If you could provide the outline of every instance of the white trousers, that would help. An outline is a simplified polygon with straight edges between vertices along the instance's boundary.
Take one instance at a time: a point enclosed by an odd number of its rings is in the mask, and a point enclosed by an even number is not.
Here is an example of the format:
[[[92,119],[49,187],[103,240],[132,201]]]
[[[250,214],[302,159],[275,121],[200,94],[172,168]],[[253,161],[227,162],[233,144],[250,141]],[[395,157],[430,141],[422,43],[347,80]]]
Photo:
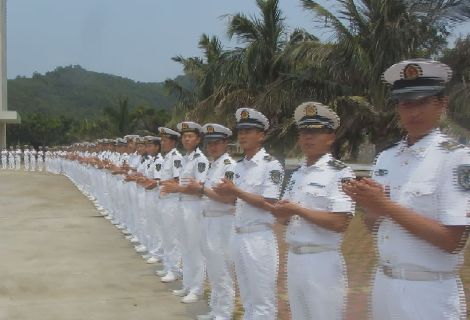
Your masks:
[[[462,285],[460,279],[453,279],[437,281],[413,281],[389,278],[383,274],[381,270],[377,270],[375,278],[372,299],[372,314],[374,320],[462,320],[466,319],[466,312],[465,297]]]
[[[33,156],[31,159],[30,157],[30,165],[29,169],[32,171],[35,171],[36,169],[36,160]]]
[[[181,220],[180,231],[181,250],[183,266],[183,289],[185,289],[189,292],[199,295],[203,294],[203,287],[205,275],[205,261],[202,251],[203,230],[202,223],[202,205],[200,200],[181,200],[180,202],[178,215]]]
[[[41,158],[39,158],[37,162],[37,167],[38,171],[44,171],[44,160]]]
[[[132,209],[128,212],[131,216],[130,220],[134,226],[135,233],[139,239],[141,244],[145,245],[147,247],[147,240],[148,236],[146,227],[147,223],[147,217],[146,213],[147,207],[147,199],[146,190],[142,187],[134,183],[136,189],[134,201],[131,205]]]
[[[21,166],[21,157],[15,157],[15,168],[16,170],[20,170]]]
[[[347,281],[346,271],[342,257],[338,251],[331,251],[319,253],[303,254],[296,254],[289,251],[287,263],[287,287],[292,320],[308,320],[312,319],[321,320],[339,320],[344,318]]]
[[[211,292],[209,304],[211,311],[211,315],[218,320],[231,320],[233,314],[235,298],[235,290],[233,272],[233,261],[230,250],[232,246],[233,230],[233,215],[227,215],[219,217],[207,217],[203,218],[203,222],[205,238],[203,249],[206,261],[207,272],[211,288]]]
[[[24,169],[25,171],[29,171],[30,167],[30,161],[28,157],[25,157],[24,160]]]
[[[160,210],[159,195],[159,189],[157,188],[152,190],[146,190],[146,201],[147,205],[146,210],[146,219],[147,223],[146,225],[147,243],[147,247],[151,255],[158,258],[163,258],[163,249],[161,232],[162,228],[162,222]]]
[[[278,266],[279,262],[277,241],[274,232],[271,230],[257,232],[236,234],[235,233],[233,243],[234,250],[233,255],[237,279],[240,291],[241,300],[244,307],[244,320],[275,320],[277,316],[277,284]]]
[[[159,199],[161,212],[162,226],[162,242],[164,253],[164,265],[166,272],[171,271],[175,273],[179,273],[179,265],[181,257],[180,249],[179,248],[178,235],[177,231],[179,227],[179,219],[175,216],[179,214],[178,209],[178,198],[173,196]]]

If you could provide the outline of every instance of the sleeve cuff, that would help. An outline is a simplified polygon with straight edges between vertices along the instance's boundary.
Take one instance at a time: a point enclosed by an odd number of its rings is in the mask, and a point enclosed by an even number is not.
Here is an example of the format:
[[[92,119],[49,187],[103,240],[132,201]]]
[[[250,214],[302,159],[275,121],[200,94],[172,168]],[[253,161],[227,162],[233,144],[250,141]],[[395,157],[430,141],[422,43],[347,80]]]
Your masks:
[[[463,215],[458,216],[456,215],[444,214],[440,214],[438,217],[439,221],[444,225],[453,226],[465,226],[470,225],[470,213],[468,213],[469,216]]]
[[[350,201],[336,201],[336,202],[330,205],[329,207],[329,211],[334,212],[341,213],[345,213],[354,215],[354,207]]]

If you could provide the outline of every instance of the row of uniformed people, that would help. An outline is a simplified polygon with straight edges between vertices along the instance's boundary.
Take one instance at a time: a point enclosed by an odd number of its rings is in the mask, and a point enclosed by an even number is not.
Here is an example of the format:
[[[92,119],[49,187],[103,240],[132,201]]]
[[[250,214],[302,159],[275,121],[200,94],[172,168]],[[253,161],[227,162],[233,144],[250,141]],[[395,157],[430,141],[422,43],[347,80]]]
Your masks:
[[[271,157],[261,146],[270,123],[263,115],[254,109],[242,108],[236,112],[239,142],[245,153],[245,158],[236,165],[226,152],[231,130],[218,124],[209,124],[202,127],[193,122],[183,122],[178,125],[178,132],[165,128],[160,128],[161,144],[165,157],[161,158],[149,150],[152,172],[144,175],[133,174],[104,185],[117,187],[107,195],[114,199],[114,206],[100,194],[100,175],[95,172],[102,162],[88,161],[99,156],[112,162],[112,173],[105,176],[112,179],[120,174],[129,174],[129,167],[140,171],[136,158],[145,153],[141,149],[132,154],[133,137],[126,137],[131,143],[129,149],[124,139],[117,139],[118,154],[84,152],[68,159],[82,161],[65,161],[64,170],[91,199],[97,198],[98,209],[110,208],[109,218],[122,229],[135,236],[131,239],[142,244],[135,248],[141,252],[148,251],[150,261],[158,260],[158,253],[162,251],[164,268],[160,274],[164,282],[175,281],[180,271],[179,258],[182,258],[183,288],[172,293],[183,297],[182,302],[195,302],[202,293],[206,265],[211,287],[211,314],[205,318],[229,319],[233,311],[235,292],[231,265],[235,263],[237,278],[245,309],[245,318],[275,318],[277,308],[276,291],[276,281],[278,269],[278,257],[276,239],[272,228],[275,218],[265,207],[279,198],[283,179],[283,169],[279,162]],[[331,132],[339,126],[339,119],[330,109],[318,103],[309,103],[299,106],[297,116],[300,128],[305,125],[307,119],[318,117],[330,117],[331,123],[325,124],[324,130]],[[154,235],[160,236],[161,247],[152,247],[144,238],[146,232],[140,232],[136,222],[128,219],[137,217],[145,211],[148,216],[143,225],[156,225]],[[160,190],[150,198],[158,199],[158,209],[147,200],[147,208],[139,208],[139,204],[144,203],[131,189],[136,185],[123,183],[132,179],[142,186],[141,193],[148,193],[158,186]],[[336,171],[344,169],[341,163],[332,159],[325,146],[325,165]],[[200,133],[204,133],[208,154],[214,161],[210,163],[197,147],[200,142]],[[186,152],[185,156],[181,156],[175,147],[179,137]],[[343,302],[338,300],[337,310],[341,313]],[[292,250],[302,250],[302,246],[297,243]],[[128,203],[140,209],[133,212]],[[157,138],[148,137],[147,143],[157,140]],[[145,157],[140,157],[141,164],[146,162]],[[158,221],[150,218],[155,213]],[[303,249],[312,249],[304,244]],[[89,164],[98,164],[96,168]],[[327,250],[337,250],[332,247]]]
[[[163,260],[164,269],[158,272],[164,282],[175,281],[182,273],[183,287],[173,292],[189,304],[200,297],[206,268],[211,287],[210,312],[199,319],[231,319],[234,303],[234,281],[238,283],[244,310],[244,319],[275,319],[277,312],[278,245],[272,227],[276,219],[287,224],[286,241],[289,247],[287,263],[287,286],[292,319],[339,319],[345,316],[347,276],[340,248],[343,235],[355,211],[355,202],[364,209],[365,220],[376,235],[379,258],[372,296],[372,318],[381,319],[464,319],[466,315],[465,297],[458,274],[468,234],[470,203],[470,153],[468,148],[455,143],[438,129],[439,119],[447,107],[444,86],[452,74],[446,65],[429,60],[407,60],[392,66],[384,73],[384,79],[392,85],[392,96],[397,102],[398,115],[407,135],[402,141],[381,153],[374,167],[372,179],[355,179],[352,169],[329,154],[340,119],[328,106],[314,102],[302,103],[296,110],[294,116],[298,131],[298,144],[305,158],[299,169],[292,174],[280,200],[284,169],[262,146],[270,123],[262,113],[250,108],[239,108],[236,113],[238,142],[245,156],[235,164],[226,152],[230,129],[218,124],[199,125],[193,122],[182,122],[177,126],[178,132],[168,128],[159,128],[162,157],[156,149],[145,152],[142,146],[134,151],[133,142],[128,146],[123,138],[117,141],[116,152],[109,150],[70,152],[62,162],[63,170],[133,242],[140,243],[136,250],[147,253],[148,262]],[[198,149],[201,137],[204,133],[208,158]],[[178,138],[182,143],[186,155],[181,155],[176,148]],[[232,262],[235,268],[235,278],[231,272]]]
[[[2,169],[7,169],[7,165],[9,169],[14,169],[18,170],[21,168],[21,164],[22,152],[21,148],[18,145],[16,151],[11,145],[9,150],[5,149],[2,149],[1,154]]]
[[[24,170],[27,171],[42,171],[44,168],[45,156],[45,152],[41,146],[37,152],[33,147],[24,146],[23,151],[18,145],[15,151],[11,145],[9,150],[5,148],[1,150],[0,155],[0,159],[1,169],[15,169],[19,170],[21,168],[21,164],[23,161]]]

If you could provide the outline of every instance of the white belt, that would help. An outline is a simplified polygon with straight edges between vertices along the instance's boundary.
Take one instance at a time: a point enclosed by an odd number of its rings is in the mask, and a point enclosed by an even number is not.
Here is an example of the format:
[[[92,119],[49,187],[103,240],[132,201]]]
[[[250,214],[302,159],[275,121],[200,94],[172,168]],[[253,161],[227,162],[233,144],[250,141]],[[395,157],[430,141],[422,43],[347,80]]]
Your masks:
[[[202,213],[204,217],[217,217],[230,216],[232,215],[230,211],[221,211],[223,210],[217,211],[205,211],[205,209]]]
[[[334,249],[320,245],[304,245],[300,246],[290,246],[289,250],[293,253],[296,254],[308,254],[325,252],[332,251],[336,251],[336,249]]]
[[[403,268],[397,268],[386,266],[381,266],[381,271],[382,269],[383,274],[390,278],[397,279],[413,281],[433,281],[453,279],[457,278],[456,273],[452,272],[443,272],[425,271],[407,270]]]
[[[260,225],[256,225],[241,227],[235,227],[235,229],[236,233],[240,234],[247,233],[259,232],[261,231],[272,230],[272,226],[268,224],[258,224]]]
[[[179,200],[179,196],[175,193],[173,193],[162,195],[160,192],[159,199],[172,199],[176,200],[177,203]]]
[[[196,201],[201,200],[201,197],[197,196],[185,195],[179,195],[179,200],[184,201]]]

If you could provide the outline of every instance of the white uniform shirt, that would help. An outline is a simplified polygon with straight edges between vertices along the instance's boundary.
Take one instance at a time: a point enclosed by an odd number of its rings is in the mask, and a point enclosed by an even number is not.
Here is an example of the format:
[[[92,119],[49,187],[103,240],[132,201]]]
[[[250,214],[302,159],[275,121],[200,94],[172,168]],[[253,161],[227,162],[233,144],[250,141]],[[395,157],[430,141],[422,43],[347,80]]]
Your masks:
[[[212,188],[221,182],[222,178],[226,177],[226,173],[233,181],[234,175],[234,171],[236,162],[226,153],[214,161],[210,162],[209,168],[204,186],[207,188]],[[216,201],[207,197],[203,197],[203,207],[205,211],[220,212],[230,212],[233,214],[236,206]]]
[[[408,147],[405,140],[386,150],[379,155],[373,170],[373,178],[384,186],[390,193],[390,198],[401,205],[411,209],[416,213],[438,221],[445,225],[458,225],[462,226],[470,224],[470,153],[468,148],[455,144],[438,130],[434,130],[413,145]],[[377,236],[380,259],[382,264],[394,267],[401,267],[411,269],[450,272],[455,271],[462,262],[463,258],[462,252],[457,254],[448,253],[425,241],[415,236],[390,219],[386,218],[380,224]]]
[[[102,151],[98,154],[97,158],[101,161],[103,161],[103,160],[108,158],[106,156],[107,152],[108,151]]]
[[[139,167],[139,166],[142,162],[142,155],[141,155],[136,152],[129,154],[127,159],[128,163],[128,164],[131,168],[135,168],[135,169]]]
[[[154,179],[154,164],[159,155],[154,156],[150,155],[146,155],[141,161],[141,162],[138,167],[137,171],[143,174],[145,177],[149,178]]]
[[[235,168],[235,173],[234,182],[238,187],[247,192],[260,195],[269,199],[278,199],[280,195],[281,187],[283,179],[284,171],[280,163],[272,157],[262,148],[249,160],[245,158],[237,162]],[[265,210],[253,206],[238,198],[236,204],[235,227],[242,227],[261,224],[273,224],[275,219],[271,213]]]
[[[148,163],[150,162],[152,157],[150,155],[146,154],[145,155],[141,155],[138,162],[136,161],[135,160],[135,156],[132,156],[132,159],[130,160],[131,164],[131,168],[135,168],[137,172],[141,173],[145,175]]]
[[[110,160],[113,164],[113,165],[118,166],[122,166],[127,156],[127,154],[123,154],[116,152],[115,152],[111,155]]]
[[[161,173],[163,165],[164,159],[160,153],[158,153],[154,158],[154,160],[150,168],[148,173],[150,178],[160,180],[161,178]]]
[[[190,179],[195,179],[196,181],[204,183],[206,179],[209,165],[209,162],[205,155],[198,148],[189,154],[183,156],[183,165],[181,171],[179,183],[183,186],[187,184]],[[179,195],[182,200],[198,200],[201,198],[199,196],[183,194]]]
[[[120,153],[119,162],[118,160],[119,166],[123,166],[125,164],[129,165],[130,155],[126,153],[122,153],[121,155]]]
[[[293,173],[291,178],[287,186],[285,194],[283,198],[288,200],[308,209],[325,211],[339,213],[352,214],[354,211],[354,202],[342,190],[342,179],[355,177],[352,169],[332,157],[331,154],[326,154],[319,159],[315,164],[307,167],[305,160],[301,167]],[[287,229],[286,238],[287,243],[294,246],[309,245],[321,245],[335,250],[339,250],[341,245],[342,234],[322,227],[309,222],[296,215],[291,218]]]
[[[181,170],[182,168],[182,164],[183,158],[179,152],[175,147],[163,157],[163,161],[161,169],[160,178],[163,181],[168,180],[172,180],[180,177]],[[177,194],[162,194],[161,192],[160,198],[173,197],[177,196]]]
[[[1,154],[2,158],[6,158],[8,155],[8,151],[5,149],[4,148],[1,152]]]

